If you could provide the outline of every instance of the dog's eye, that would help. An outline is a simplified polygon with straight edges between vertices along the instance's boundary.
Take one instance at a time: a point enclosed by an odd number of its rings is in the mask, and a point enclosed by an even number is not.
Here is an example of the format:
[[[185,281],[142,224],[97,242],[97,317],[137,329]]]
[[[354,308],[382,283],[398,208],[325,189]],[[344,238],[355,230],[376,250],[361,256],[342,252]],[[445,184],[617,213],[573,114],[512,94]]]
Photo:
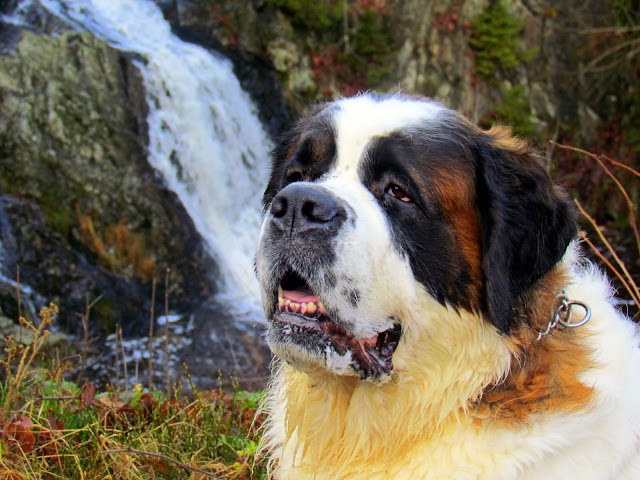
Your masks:
[[[413,201],[403,189],[397,185],[393,184],[391,184],[388,188],[386,193],[393,196],[398,199],[406,203],[408,203]]]

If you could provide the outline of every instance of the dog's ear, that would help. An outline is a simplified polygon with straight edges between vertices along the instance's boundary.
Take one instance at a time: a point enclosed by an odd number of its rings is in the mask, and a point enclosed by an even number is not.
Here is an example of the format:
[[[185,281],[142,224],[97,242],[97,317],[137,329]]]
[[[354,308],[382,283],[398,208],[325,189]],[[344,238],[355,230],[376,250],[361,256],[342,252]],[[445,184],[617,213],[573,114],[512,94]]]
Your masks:
[[[482,265],[484,276],[484,310],[489,319],[501,332],[508,334],[513,326],[513,308],[517,298],[521,295],[560,261],[569,243],[577,234],[577,216],[575,210],[559,189],[555,187],[537,155],[525,143],[510,137],[510,130],[503,128],[493,128],[480,136],[474,147],[477,189],[481,234]]]

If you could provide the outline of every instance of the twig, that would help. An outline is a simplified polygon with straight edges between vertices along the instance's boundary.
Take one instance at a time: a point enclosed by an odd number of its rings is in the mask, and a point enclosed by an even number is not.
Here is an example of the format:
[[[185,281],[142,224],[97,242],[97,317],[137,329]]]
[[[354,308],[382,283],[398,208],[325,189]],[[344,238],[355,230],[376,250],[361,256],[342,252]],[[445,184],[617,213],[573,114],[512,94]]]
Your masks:
[[[548,170],[552,164],[552,159],[555,147],[558,145],[556,141],[558,137],[560,128],[560,121],[558,117],[556,120],[554,132],[553,139],[549,141],[549,145],[546,152],[546,160],[545,165]]]
[[[154,325],[155,309],[156,287],[156,280],[155,275],[152,280],[152,291],[150,311],[149,328],[148,353],[148,386],[150,392],[153,384],[153,347]]]
[[[71,396],[53,396],[49,397],[49,396],[45,397],[45,396],[33,398],[33,402],[44,401],[62,401],[73,400],[77,400],[81,397],[78,395],[75,395]]]
[[[636,176],[640,177],[640,172],[631,167],[627,165],[617,161],[605,155],[601,155],[602,158],[613,164],[630,172]]]
[[[630,292],[630,287],[627,283],[624,277],[615,267],[600,251],[596,246],[588,237],[585,232],[579,232],[579,236],[587,243],[596,255],[614,274],[620,281],[622,283],[626,290]]]
[[[614,45],[603,52],[591,60],[585,67],[585,72],[596,72],[605,70],[613,66],[617,62],[614,61],[607,65],[603,67],[595,68],[598,64],[607,58],[624,49],[628,47],[635,47],[640,43],[640,38],[633,38],[633,39]],[[633,48],[632,53],[638,49]],[[621,60],[618,60],[617,63],[621,63]]]
[[[89,319],[91,310],[103,296],[103,294],[101,294],[91,302],[89,302],[88,293],[85,296],[85,311],[84,315],[81,315],[81,319],[83,331],[83,336],[82,347],[80,355],[81,363],[81,367],[77,377],[79,381],[83,376],[86,369],[86,360],[90,344],[89,331]]]
[[[350,46],[349,30],[348,11],[349,5],[347,0],[343,2],[342,21],[343,19],[343,34],[344,52],[346,55],[350,54],[351,49]]]
[[[167,267],[165,274],[165,281],[164,304],[165,314],[164,337],[165,368],[165,388],[167,397],[171,399],[170,384],[170,373],[169,350],[169,281],[170,269]]]
[[[16,291],[17,303],[18,313],[19,333],[19,337],[18,339],[19,343],[22,343],[23,332],[23,328],[22,323],[20,320],[21,316],[22,318],[21,302],[20,279],[20,267],[19,264],[16,268]]]
[[[118,330],[119,324],[117,324],[116,327],[115,337],[114,354],[115,370],[116,380],[115,384],[118,384],[120,379],[119,375],[120,375],[119,349],[118,346]]]
[[[128,453],[153,457],[173,463],[186,470],[198,473],[210,478],[220,478],[219,474],[215,474],[184,463],[177,460],[166,455],[158,453],[129,448],[123,449],[111,449],[100,451],[101,454],[107,454]]]
[[[605,27],[585,29],[575,28],[568,28],[562,30],[570,31],[582,35],[587,35],[608,33],[619,34],[630,33],[640,31],[640,24],[635,26],[627,27]]]
[[[593,226],[599,237],[618,265],[624,274],[625,278],[630,282],[627,283],[619,277],[625,286],[631,296],[636,303],[636,305],[640,305],[640,292],[624,264],[618,256],[611,245],[604,236],[594,219],[586,212],[578,200],[573,199],[581,213],[589,222]]]
[[[634,233],[634,237],[636,240],[636,245],[639,255],[640,253],[640,233],[638,229],[636,218],[635,206],[629,195],[625,188],[617,178],[603,162],[603,158],[615,165],[624,167],[633,173],[640,176],[640,173],[629,167],[606,156],[600,156],[578,148],[556,143],[557,142],[551,141],[551,143],[556,145],[560,148],[581,153],[595,160],[605,172],[614,182],[624,197],[629,211],[629,223]]]
[[[116,340],[117,344],[119,344],[121,352],[123,365],[123,370],[125,382],[125,391],[129,390],[128,365],[127,363],[122,331],[122,328],[120,324],[116,324]]]

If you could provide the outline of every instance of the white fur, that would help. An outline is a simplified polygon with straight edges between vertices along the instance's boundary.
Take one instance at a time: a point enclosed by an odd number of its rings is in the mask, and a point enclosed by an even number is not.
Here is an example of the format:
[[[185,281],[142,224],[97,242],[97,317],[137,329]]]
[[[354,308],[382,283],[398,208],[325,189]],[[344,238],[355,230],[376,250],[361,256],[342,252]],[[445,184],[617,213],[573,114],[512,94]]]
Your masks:
[[[588,345],[594,356],[594,365],[584,374],[583,383],[593,386],[595,394],[591,404],[579,413],[540,414],[529,424],[517,428],[485,424],[478,428],[471,418],[455,414],[454,406],[461,407],[463,399],[450,399],[444,402],[452,408],[443,408],[439,430],[414,441],[395,456],[385,457],[378,462],[371,458],[359,464],[357,456],[350,459],[348,465],[337,465],[332,461],[316,464],[317,470],[298,469],[304,457],[301,453],[310,446],[297,444],[297,433],[288,438],[285,432],[287,396],[287,386],[275,382],[271,393],[272,409],[267,438],[281,462],[275,472],[278,479],[399,479],[496,479],[540,480],[574,478],[582,480],[638,479],[640,471],[639,443],[640,429],[640,339],[637,326],[614,309],[609,302],[607,281],[594,267],[574,268],[568,296],[589,304],[593,312],[591,321],[581,328],[587,330]],[[485,384],[500,370],[506,373],[509,354],[506,347],[478,330],[474,335],[484,339],[494,355],[480,349],[474,359],[470,350],[459,366],[449,365],[448,371],[432,372],[428,364],[417,369],[412,357],[417,353],[408,350],[407,345],[414,344],[413,339],[406,339],[394,358],[398,372],[408,388],[400,397],[401,405],[394,405],[393,399],[385,398],[385,388],[361,382],[351,400],[359,415],[394,417],[394,408],[408,408],[414,404],[409,393],[412,380],[420,384],[416,394],[429,395],[424,382],[435,391],[441,391],[443,382],[450,382],[464,371],[475,376],[487,371],[487,377],[474,379],[471,383]],[[410,435],[423,418],[420,411],[415,411],[415,424],[402,425],[401,431],[386,430],[389,442],[401,442],[401,435]],[[440,310],[431,302],[432,322],[440,327],[462,320]],[[427,355],[419,354],[427,363],[430,356],[434,365],[444,353],[435,352],[446,342],[430,346],[427,339],[422,339],[425,350],[434,349]],[[458,325],[458,329],[439,331],[438,335],[454,341],[468,325]],[[340,397],[330,388],[325,388],[323,403],[329,409]],[[502,365],[483,364],[488,358],[501,359],[505,360]],[[370,431],[351,433],[355,435],[376,435]],[[406,335],[424,335],[410,328]],[[447,388],[455,398],[455,384]],[[385,422],[372,421],[372,425],[384,426]],[[449,355],[456,355],[453,343]],[[375,402],[379,402],[379,410],[375,411]],[[325,424],[322,429],[332,428]]]
[[[436,121],[439,113],[444,111],[444,107],[435,102],[413,102],[401,97],[394,97],[388,98],[381,102],[367,95],[354,96],[336,102],[337,112],[334,117],[337,136],[339,170],[343,172],[351,172],[355,174],[364,149],[371,138],[385,135],[399,129],[406,129],[412,125],[427,121]]]

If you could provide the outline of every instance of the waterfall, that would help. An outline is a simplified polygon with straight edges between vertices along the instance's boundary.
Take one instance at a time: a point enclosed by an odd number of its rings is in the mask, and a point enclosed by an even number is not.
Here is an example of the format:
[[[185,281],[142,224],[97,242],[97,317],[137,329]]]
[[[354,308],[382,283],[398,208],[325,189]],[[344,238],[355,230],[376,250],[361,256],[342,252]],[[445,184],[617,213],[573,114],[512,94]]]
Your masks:
[[[242,90],[229,60],[198,46],[184,42],[173,34],[159,7],[149,0],[38,0],[47,10],[77,29],[89,31],[116,49],[134,53],[141,59],[133,61],[142,74],[149,109],[148,122],[149,132],[148,161],[164,178],[166,183],[179,197],[219,265],[221,274],[220,299],[233,308],[238,316],[254,320],[259,317],[259,292],[253,269],[253,258],[259,232],[261,194],[266,184],[270,143],[247,93]]]

